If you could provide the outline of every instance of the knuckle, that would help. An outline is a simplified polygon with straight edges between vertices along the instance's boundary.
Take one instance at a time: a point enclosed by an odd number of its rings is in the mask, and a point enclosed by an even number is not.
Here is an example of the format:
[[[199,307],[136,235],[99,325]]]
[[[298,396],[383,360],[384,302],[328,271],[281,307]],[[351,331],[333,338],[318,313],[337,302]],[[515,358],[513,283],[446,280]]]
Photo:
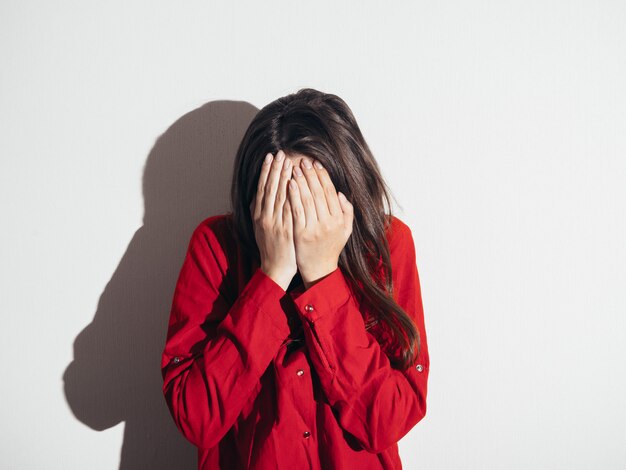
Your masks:
[[[343,225],[339,219],[335,217],[332,217],[329,221],[327,225],[327,228],[328,232],[334,233],[338,231]]]

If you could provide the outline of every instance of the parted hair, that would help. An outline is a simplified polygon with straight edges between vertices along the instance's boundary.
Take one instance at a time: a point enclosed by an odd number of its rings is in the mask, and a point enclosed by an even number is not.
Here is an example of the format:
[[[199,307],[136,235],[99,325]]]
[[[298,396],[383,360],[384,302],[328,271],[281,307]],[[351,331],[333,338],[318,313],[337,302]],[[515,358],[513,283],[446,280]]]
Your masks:
[[[394,299],[389,245],[385,235],[391,221],[390,190],[382,177],[380,169],[350,109],[344,100],[336,95],[305,87],[296,92],[279,98],[263,107],[255,116],[246,131],[238,147],[234,163],[230,197],[234,235],[249,257],[259,257],[250,212],[250,204],[257,190],[262,161],[267,153],[275,154],[281,149],[288,154],[298,153],[320,161],[328,172],[336,190],[342,192],[354,207],[354,222],[351,235],[340,255],[338,263],[352,286],[368,303],[373,317],[365,324],[367,329],[379,322],[383,322],[392,338],[394,353],[385,350],[393,367],[405,370],[411,365],[420,348],[419,332],[411,318]]]

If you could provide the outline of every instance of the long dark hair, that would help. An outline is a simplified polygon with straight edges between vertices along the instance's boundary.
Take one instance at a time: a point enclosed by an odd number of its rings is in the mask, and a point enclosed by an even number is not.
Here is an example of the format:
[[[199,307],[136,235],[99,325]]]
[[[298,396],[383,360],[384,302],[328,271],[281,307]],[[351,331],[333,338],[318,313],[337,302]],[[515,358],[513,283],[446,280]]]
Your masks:
[[[304,87],[297,92],[280,98],[263,107],[252,120],[238,148],[234,165],[231,193],[232,218],[234,235],[249,256],[259,258],[249,208],[257,187],[263,158],[270,152],[275,154],[281,149],[287,153],[299,153],[320,161],[329,173],[337,191],[341,191],[354,206],[354,225],[351,235],[337,262],[360,297],[365,297],[371,310],[373,320],[365,325],[368,329],[381,321],[387,326],[398,354],[386,352],[393,367],[407,369],[415,358],[415,347],[420,348],[419,333],[412,319],[394,300],[389,249],[386,233],[391,223],[390,191],[383,179],[377,163],[363,136],[350,108],[339,96]],[[382,275],[372,275],[382,268]]]

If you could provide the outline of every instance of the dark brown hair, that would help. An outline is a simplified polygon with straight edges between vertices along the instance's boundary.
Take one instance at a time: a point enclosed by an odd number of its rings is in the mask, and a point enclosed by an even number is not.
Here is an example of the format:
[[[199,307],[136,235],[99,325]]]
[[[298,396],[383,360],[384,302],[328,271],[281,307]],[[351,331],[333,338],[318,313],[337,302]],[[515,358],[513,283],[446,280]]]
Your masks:
[[[275,154],[281,149],[288,154],[299,153],[320,161],[327,170],[336,189],[344,194],[354,207],[354,226],[350,237],[340,256],[338,264],[355,290],[368,301],[374,321],[365,325],[368,329],[381,320],[388,327],[396,347],[400,352],[399,356],[387,354],[394,368],[408,369],[415,356],[415,346],[420,347],[418,330],[410,317],[395,301],[391,293],[393,289],[389,248],[385,234],[391,222],[390,191],[383,179],[377,163],[363,136],[350,108],[339,96],[305,88],[271,102],[258,112],[249,126],[237,150],[231,189],[231,202],[235,236],[246,253],[259,259],[249,207],[257,188],[262,160],[268,152]],[[373,275],[381,264],[384,271],[382,278]],[[385,213],[385,203],[390,212]]]

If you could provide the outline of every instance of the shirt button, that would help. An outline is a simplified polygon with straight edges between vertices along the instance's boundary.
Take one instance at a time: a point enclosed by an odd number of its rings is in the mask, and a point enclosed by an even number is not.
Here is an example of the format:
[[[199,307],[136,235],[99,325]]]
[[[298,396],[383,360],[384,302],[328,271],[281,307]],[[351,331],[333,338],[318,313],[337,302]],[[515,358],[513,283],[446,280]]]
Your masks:
[[[182,359],[181,357],[177,356],[173,358],[173,363],[178,364]]]
[[[303,433],[303,437],[305,438],[309,438],[311,433],[308,431],[304,431]]]
[[[298,369],[296,373],[299,376],[303,376],[304,374],[304,370],[300,369]]]
[[[305,305],[305,311],[310,312],[312,312],[314,309],[313,305],[309,304]]]
[[[416,366],[416,370],[420,372],[424,371],[423,370],[423,366],[421,364],[417,364]]]

